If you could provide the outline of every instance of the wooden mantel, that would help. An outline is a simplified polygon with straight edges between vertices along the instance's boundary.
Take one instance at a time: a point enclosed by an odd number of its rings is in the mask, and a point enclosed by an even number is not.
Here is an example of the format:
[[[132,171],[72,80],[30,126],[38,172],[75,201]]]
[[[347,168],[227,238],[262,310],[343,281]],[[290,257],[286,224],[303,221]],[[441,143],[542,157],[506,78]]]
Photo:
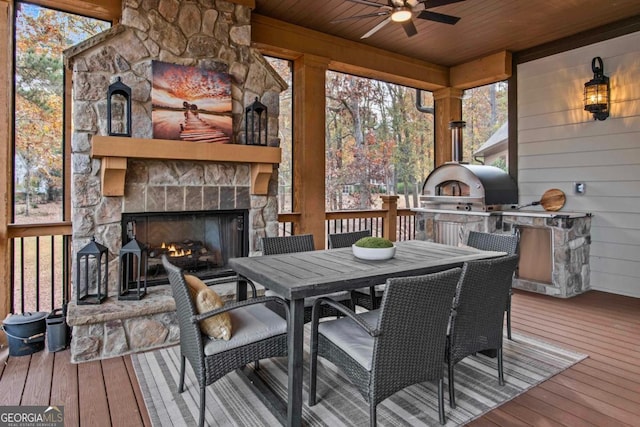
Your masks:
[[[189,142],[171,140],[134,138],[96,135],[92,139],[91,157],[102,159],[101,176],[103,196],[124,196],[125,178],[128,158],[222,162],[249,163],[251,167],[251,194],[258,195],[266,195],[274,164],[279,164],[281,160],[281,149],[277,147],[254,146],[234,144],[220,144]]]

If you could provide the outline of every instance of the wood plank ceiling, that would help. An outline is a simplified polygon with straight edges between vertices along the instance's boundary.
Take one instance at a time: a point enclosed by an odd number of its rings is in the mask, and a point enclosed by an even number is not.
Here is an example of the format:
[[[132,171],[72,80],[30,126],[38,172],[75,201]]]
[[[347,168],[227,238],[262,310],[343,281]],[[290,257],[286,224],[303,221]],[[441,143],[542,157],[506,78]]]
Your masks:
[[[377,8],[346,0],[256,0],[255,13],[339,37],[359,42],[440,65],[453,66],[502,50],[516,52],[623,20],[640,21],[640,0],[467,0],[430,9],[430,11],[457,16],[461,18],[455,26],[416,18],[415,11],[413,21],[419,34],[408,38],[400,24],[390,23],[366,40],[360,38],[386,17],[375,17],[331,23],[332,20],[377,12]],[[369,0],[384,6],[388,0]]]

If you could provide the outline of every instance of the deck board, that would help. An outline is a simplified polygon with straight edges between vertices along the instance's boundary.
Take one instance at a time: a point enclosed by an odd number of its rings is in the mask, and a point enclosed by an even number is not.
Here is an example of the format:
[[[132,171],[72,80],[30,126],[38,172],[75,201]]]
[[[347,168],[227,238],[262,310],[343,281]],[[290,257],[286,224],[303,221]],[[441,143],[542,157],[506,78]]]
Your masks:
[[[528,393],[515,398],[514,402],[536,413],[540,414],[544,413],[547,417],[562,425],[578,427],[579,426],[587,427],[596,425],[572,413],[565,410],[560,407],[554,406],[544,399],[540,399],[529,393]]]
[[[117,426],[125,425],[131,427],[142,426],[143,422],[127,370],[123,358],[119,357],[102,361],[102,366],[107,394],[112,425]]]
[[[66,350],[54,353],[55,357],[52,383],[50,401],[50,405],[64,405],[65,427],[74,427],[80,425],[79,417],[78,378],[78,365],[70,363],[70,350]]]
[[[520,403],[514,400],[510,405],[502,407],[501,408],[504,412],[526,423],[541,427],[562,427],[562,424],[548,417],[546,413],[539,412],[521,405]]]
[[[562,394],[558,394],[541,386],[531,390],[524,396],[530,396],[538,399],[551,407],[555,407],[571,416],[592,424],[599,426],[611,426],[619,423],[615,419],[604,414],[589,406],[574,401],[566,397]]]
[[[29,354],[25,356],[13,357],[8,358],[4,371],[0,380],[0,406],[19,405],[21,400],[27,376],[31,357]]]
[[[54,358],[50,357],[47,352],[41,351],[31,355],[31,360],[22,398],[20,403],[22,406],[37,405],[49,405],[49,400],[51,388],[51,383],[53,375]]]
[[[551,426],[612,426],[637,425],[640,418],[640,299],[593,291],[565,300],[516,290],[513,298],[512,309],[513,330],[578,352],[589,354],[589,358],[468,424],[474,427]],[[8,357],[7,366],[0,362],[0,405],[46,401],[46,390],[50,389],[49,404],[65,406],[65,426],[152,426],[129,356],[100,361],[77,364],[71,364],[69,350],[49,354],[46,350],[29,356]],[[47,377],[51,386],[39,391],[37,384],[40,380],[47,384]],[[6,349],[0,353],[0,361],[7,357]]]
[[[104,380],[101,364],[99,361],[93,361],[78,364],[78,393],[79,403],[80,425],[87,426],[98,427],[116,425],[111,423],[109,407]]]
[[[123,358],[129,377],[130,377],[134,395],[139,408],[140,408],[140,415],[144,426],[151,426],[151,421],[148,412],[144,403],[143,395],[137,382],[133,365],[131,357],[125,357]]]
[[[540,385],[543,389],[551,391],[572,401],[578,403],[594,410],[610,418],[613,422],[601,425],[605,426],[622,425],[636,425],[637,416],[627,412],[607,403],[583,393],[579,390],[573,389],[564,385],[560,382],[554,380],[555,378],[545,382]],[[557,377],[563,377],[560,373]]]

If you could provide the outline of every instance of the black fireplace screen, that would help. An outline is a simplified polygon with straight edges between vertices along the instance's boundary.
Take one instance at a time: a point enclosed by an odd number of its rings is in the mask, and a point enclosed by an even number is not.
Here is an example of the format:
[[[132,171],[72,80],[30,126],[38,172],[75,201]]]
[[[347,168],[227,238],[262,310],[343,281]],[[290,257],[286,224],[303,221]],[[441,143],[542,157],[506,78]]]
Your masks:
[[[172,263],[203,279],[214,278],[231,275],[232,271],[228,267],[228,258],[248,256],[248,232],[245,226],[248,214],[246,210],[218,210],[214,211],[167,212],[155,213],[125,213],[122,218],[123,232],[123,246],[134,238],[148,247],[148,259],[147,282],[150,286],[169,282],[161,262],[161,255],[166,254]]]

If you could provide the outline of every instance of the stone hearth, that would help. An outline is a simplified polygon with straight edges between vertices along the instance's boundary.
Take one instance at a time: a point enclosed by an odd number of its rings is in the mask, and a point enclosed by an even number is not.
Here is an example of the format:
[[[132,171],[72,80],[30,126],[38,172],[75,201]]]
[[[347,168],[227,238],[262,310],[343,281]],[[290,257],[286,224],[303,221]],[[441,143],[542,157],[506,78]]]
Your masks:
[[[118,253],[122,246],[121,216],[123,212],[160,212],[229,209],[247,209],[249,213],[249,254],[256,251],[260,236],[277,235],[277,168],[273,173],[265,195],[251,193],[252,168],[249,164],[230,160],[222,162],[162,159],[127,159],[123,196],[108,196],[103,193],[101,178],[106,159],[91,156],[94,135],[107,135],[107,88],[118,77],[132,89],[132,138],[152,139],[151,102],[151,62],[157,60],[230,73],[232,82],[233,143],[241,144],[244,140],[244,107],[257,98],[268,107],[269,146],[279,146],[278,131],[279,93],[287,86],[259,52],[250,46],[250,8],[221,0],[203,0],[186,2],[160,1],[124,1],[121,24],[65,51],[66,66],[73,71],[72,94],[72,190],[73,268],[77,251],[94,238],[110,250],[108,300],[100,305],[76,305],[73,290],[67,321],[73,327],[71,349],[73,362],[109,357],[176,344],[179,340],[173,301],[167,286],[153,287],[141,301],[117,301]]]

